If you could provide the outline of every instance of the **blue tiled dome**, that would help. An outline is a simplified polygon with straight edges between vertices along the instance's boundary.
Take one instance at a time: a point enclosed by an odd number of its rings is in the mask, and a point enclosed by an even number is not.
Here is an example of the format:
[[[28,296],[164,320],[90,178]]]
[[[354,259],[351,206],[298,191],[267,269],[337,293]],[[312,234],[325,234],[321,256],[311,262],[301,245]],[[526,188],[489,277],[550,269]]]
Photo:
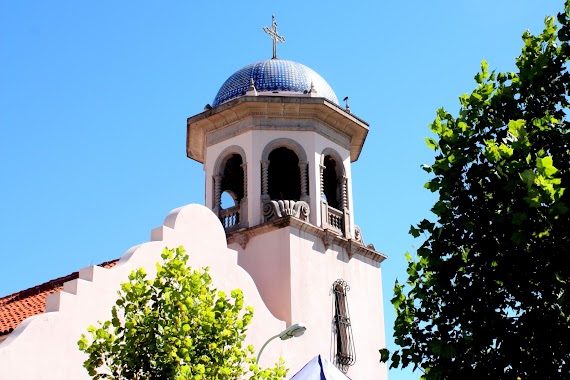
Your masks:
[[[287,60],[273,59],[268,60],[260,61],[246,66],[236,72],[227,79],[218,92],[213,102],[214,107],[232,99],[245,95],[250,85],[251,79],[253,79],[255,87],[258,93],[269,92],[283,92],[304,93],[310,90],[312,82],[318,96],[323,97],[338,105],[338,100],[332,89],[324,79],[314,71],[306,66],[299,63]]]

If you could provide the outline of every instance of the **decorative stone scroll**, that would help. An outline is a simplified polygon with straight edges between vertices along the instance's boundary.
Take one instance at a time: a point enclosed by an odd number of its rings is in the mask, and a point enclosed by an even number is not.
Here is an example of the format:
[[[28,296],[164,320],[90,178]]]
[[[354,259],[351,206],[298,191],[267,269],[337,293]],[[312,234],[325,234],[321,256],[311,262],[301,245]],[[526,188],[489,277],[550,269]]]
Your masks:
[[[292,216],[304,221],[308,221],[310,210],[308,203],[304,201],[284,200],[271,200],[263,204],[263,218],[264,222],[270,221],[276,219],[286,216]]]

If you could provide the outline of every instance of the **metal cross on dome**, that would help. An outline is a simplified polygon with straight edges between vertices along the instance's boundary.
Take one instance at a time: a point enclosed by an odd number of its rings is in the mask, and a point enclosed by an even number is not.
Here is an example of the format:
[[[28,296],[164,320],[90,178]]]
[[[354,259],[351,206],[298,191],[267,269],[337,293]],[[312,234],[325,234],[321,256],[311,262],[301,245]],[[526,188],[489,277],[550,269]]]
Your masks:
[[[285,38],[279,35],[277,31],[277,23],[276,23],[274,15],[272,15],[272,26],[271,28],[265,27],[263,27],[264,32],[266,33],[272,38],[273,42],[273,55],[272,59],[277,59],[277,55],[276,53],[277,47],[277,42],[285,43]]]

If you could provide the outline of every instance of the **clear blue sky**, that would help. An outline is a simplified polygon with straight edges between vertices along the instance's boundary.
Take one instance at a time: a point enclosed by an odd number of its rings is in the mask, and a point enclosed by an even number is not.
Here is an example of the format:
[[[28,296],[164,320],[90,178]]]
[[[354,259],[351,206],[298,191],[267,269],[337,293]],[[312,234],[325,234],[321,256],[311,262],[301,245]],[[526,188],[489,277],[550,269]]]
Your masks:
[[[150,229],[160,225],[169,210],[188,203],[204,203],[204,175],[201,165],[185,157],[186,118],[202,111],[205,104],[210,103],[224,80],[243,65],[271,57],[271,41],[262,31],[274,13],[287,44],[279,45],[279,57],[299,61],[323,75],[341,99],[348,95],[353,113],[370,123],[370,132],[359,160],[352,165],[356,223],[362,228],[364,239],[390,258],[382,265],[387,338],[390,342],[394,313],[390,301],[394,279],[405,280],[404,252],[422,244],[406,234],[410,225],[428,216],[434,197],[422,187],[427,178],[419,165],[432,162],[432,153],[423,145],[438,106],[457,111],[459,95],[474,88],[473,79],[482,58],[498,70],[511,71],[522,44],[520,36],[525,29],[540,32],[544,16],[562,10],[562,0],[442,1],[253,1],[56,1],[0,0],[0,293],[0,297],[88,266],[119,257],[131,246],[148,241]],[[390,379],[417,379],[420,375],[391,370]]]

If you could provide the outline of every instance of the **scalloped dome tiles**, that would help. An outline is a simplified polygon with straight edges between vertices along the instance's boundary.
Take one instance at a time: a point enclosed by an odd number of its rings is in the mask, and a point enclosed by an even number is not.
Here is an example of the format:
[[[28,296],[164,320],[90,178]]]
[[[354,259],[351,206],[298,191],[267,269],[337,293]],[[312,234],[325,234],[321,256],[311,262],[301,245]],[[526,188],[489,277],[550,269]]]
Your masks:
[[[245,95],[250,85],[252,79],[258,93],[276,92],[293,93],[298,93],[302,94],[309,91],[312,83],[314,88],[317,92],[317,96],[323,97],[332,102],[338,105],[338,100],[334,92],[327,82],[315,71],[304,65],[293,61],[276,59],[269,59],[247,65],[230,76],[221,87],[216,96],[213,102],[214,107],[233,99]]]

